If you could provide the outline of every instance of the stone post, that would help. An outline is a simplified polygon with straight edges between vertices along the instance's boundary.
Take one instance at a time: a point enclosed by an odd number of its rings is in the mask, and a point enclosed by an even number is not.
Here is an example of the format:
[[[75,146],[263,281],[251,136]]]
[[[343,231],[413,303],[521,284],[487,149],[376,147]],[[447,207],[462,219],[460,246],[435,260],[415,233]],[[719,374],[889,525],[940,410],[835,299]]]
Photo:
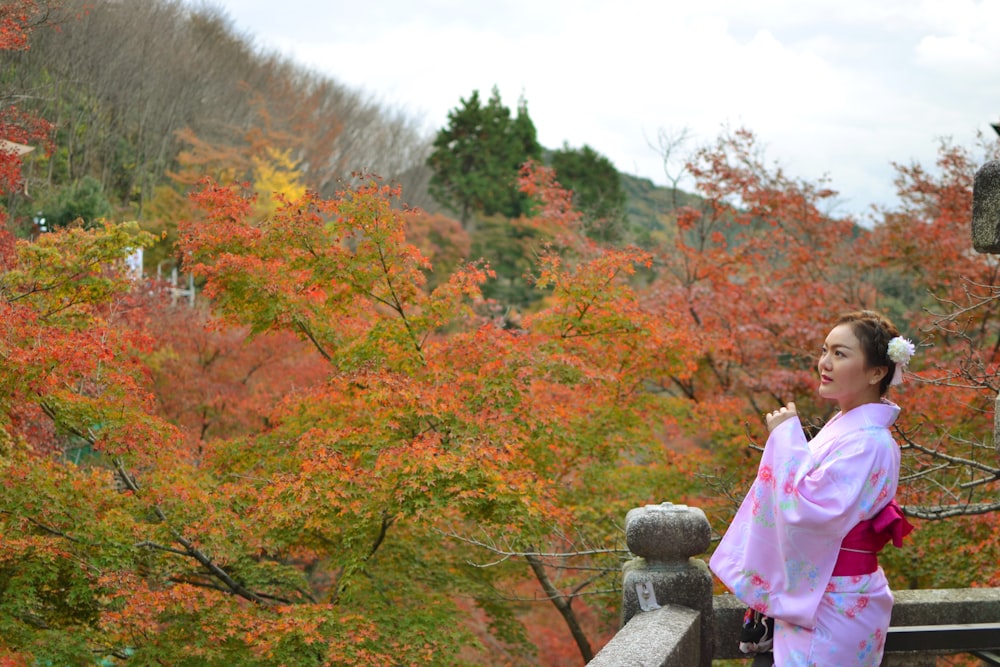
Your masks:
[[[972,222],[972,237],[975,250],[981,253],[994,254],[1000,253],[1000,161],[990,161],[983,165],[975,175],[973,191]]]
[[[981,253],[992,254],[1000,254],[1000,161],[990,161],[983,165],[976,173],[974,182],[972,214],[972,237],[975,250]],[[994,443],[997,453],[1000,454],[1000,394],[995,400],[994,429]]]
[[[674,604],[701,612],[701,667],[710,667],[714,648],[713,580],[705,561],[693,557],[704,553],[710,545],[711,529],[704,512],[698,508],[666,502],[659,505],[649,505],[629,511],[626,516],[625,529],[627,547],[636,557],[626,563],[623,569],[623,626],[636,614],[667,604]]]

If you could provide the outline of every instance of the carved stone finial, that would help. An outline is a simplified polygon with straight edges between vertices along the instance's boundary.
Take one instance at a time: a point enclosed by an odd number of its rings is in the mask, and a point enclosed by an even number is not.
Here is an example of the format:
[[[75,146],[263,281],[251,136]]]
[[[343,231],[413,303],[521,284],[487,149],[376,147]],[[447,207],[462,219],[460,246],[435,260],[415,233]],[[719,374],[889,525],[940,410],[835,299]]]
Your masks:
[[[704,512],[699,508],[666,502],[658,505],[649,505],[631,510],[626,514],[625,529],[627,546],[632,553],[650,562],[671,563],[686,563],[689,558],[704,553],[710,545],[711,529]]]

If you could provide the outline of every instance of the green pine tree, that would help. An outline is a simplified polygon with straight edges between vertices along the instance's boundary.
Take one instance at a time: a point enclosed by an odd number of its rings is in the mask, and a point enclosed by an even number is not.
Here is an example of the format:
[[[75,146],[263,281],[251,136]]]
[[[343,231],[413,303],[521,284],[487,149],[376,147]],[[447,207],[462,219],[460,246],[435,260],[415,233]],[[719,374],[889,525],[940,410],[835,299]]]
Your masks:
[[[510,109],[503,105],[498,89],[494,87],[488,101],[483,105],[477,90],[448,114],[448,124],[437,133],[428,163],[434,173],[430,183],[430,192],[437,202],[455,212],[464,226],[469,227],[475,215],[491,216],[499,214],[509,218],[517,218],[524,211],[527,201],[520,193],[517,186],[518,169],[529,159],[539,159],[541,152],[534,126],[527,112],[527,107],[523,97],[519,102],[516,116],[512,118]]]
[[[573,192],[574,206],[584,214],[585,230],[588,236],[600,242],[611,243],[623,240],[626,229],[626,194],[618,171],[610,160],[587,145],[574,150],[564,143],[563,148],[552,153],[551,166],[555,170],[557,179],[564,188]]]

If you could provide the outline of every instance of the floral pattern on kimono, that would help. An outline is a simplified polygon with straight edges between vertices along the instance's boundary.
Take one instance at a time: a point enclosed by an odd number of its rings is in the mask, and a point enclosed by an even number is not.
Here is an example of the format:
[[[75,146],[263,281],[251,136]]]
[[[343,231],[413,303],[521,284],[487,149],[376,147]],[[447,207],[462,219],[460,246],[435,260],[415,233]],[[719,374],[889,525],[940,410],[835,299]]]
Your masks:
[[[834,416],[812,440],[807,442],[798,418],[788,419],[775,428],[767,441],[756,479],[709,563],[714,573],[744,603],[776,619],[775,650],[777,659],[784,634],[787,649],[807,653],[822,646],[830,623],[855,625],[859,631],[828,637],[834,643],[821,649],[825,653],[840,653],[839,657],[789,658],[789,664],[865,664],[868,660],[859,661],[858,652],[880,657],[892,599],[882,571],[860,577],[831,577],[843,537],[860,521],[871,518],[895,496],[900,460],[899,450],[889,430],[900,410],[895,404],[887,402],[865,404]],[[806,641],[793,641],[793,634]],[[825,620],[817,626],[820,613]]]
[[[882,661],[887,630],[889,626],[893,599],[883,572],[879,569],[872,574],[856,576],[834,576],[828,585],[817,613],[816,625],[813,629],[775,620],[774,653],[775,664],[784,667],[806,666],[811,667],[878,667]]]

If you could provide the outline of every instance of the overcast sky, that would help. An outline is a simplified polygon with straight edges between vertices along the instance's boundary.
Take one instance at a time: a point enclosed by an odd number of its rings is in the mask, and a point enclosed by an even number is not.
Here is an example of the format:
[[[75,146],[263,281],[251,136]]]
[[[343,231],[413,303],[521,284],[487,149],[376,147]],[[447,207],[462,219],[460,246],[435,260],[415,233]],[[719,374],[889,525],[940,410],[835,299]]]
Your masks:
[[[208,0],[229,15],[235,29],[266,49],[275,49],[425,123],[429,134],[445,124],[447,113],[477,89],[485,98],[496,84],[504,103],[512,109],[523,94],[541,143],[548,148],[590,146],[611,159],[619,170],[667,183],[660,154],[652,147],[661,131],[674,134],[687,127],[697,144],[712,142],[726,126],[750,128],[764,147],[766,157],[797,177],[813,181],[826,174],[840,194],[840,213],[861,213],[870,205],[894,202],[892,162],[918,161],[932,167],[941,138],[972,148],[978,131],[995,140],[990,123],[1000,121],[1000,0],[382,0]]]

